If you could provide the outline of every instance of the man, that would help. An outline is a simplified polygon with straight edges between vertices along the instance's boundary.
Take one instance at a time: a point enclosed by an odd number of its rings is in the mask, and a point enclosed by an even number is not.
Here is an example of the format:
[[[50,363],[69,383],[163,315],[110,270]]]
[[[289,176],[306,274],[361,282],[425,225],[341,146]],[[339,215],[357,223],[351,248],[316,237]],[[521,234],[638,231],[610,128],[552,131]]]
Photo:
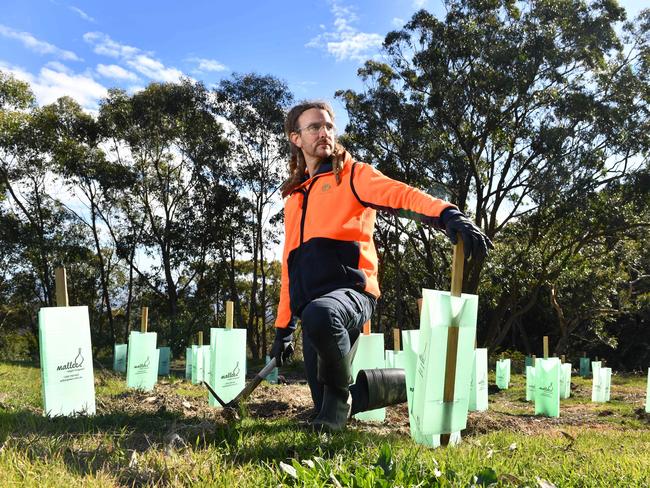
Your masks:
[[[376,210],[387,211],[412,218],[446,231],[452,242],[461,234],[468,258],[483,259],[492,245],[489,239],[452,204],[430,196],[412,187],[387,177],[369,165],[355,161],[336,140],[333,111],[327,102],[303,102],[290,110],[285,121],[285,130],[291,146],[290,175],[281,188],[285,202],[285,241],[282,262],[281,293],[276,322],[276,336],[270,353],[280,366],[292,352],[292,335],[296,325],[295,319],[300,317],[303,330],[303,347],[306,375],[317,414],[311,423],[316,429],[339,430],[345,426],[350,413],[349,393],[352,347],[363,325],[371,316],[380,293],[377,280],[377,258],[373,238]]]

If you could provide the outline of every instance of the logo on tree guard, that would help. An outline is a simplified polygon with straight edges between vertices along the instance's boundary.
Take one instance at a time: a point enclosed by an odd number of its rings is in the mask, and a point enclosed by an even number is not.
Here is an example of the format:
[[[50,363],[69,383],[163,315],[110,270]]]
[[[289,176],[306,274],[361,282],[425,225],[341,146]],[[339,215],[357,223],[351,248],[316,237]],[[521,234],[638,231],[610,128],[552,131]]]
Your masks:
[[[232,379],[238,377],[240,373],[239,364],[239,362],[237,362],[233,370],[232,371],[221,376],[221,379]]]
[[[57,366],[57,371],[63,371],[75,369],[82,368],[83,363],[84,359],[81,353],[81,348],[78,348],[78,353],[76,357],[75,357],[73,361],[69,361],[62,365]]]
[[[322,187],[322,191],[323,193],[328,192],[330,191],[332,187],[331,184],[327,183],[325,183]]]
[[[539,388],[542,392],[551,393],[553,392],[553,385],[551,382],[547,387],[543,386],[540,386]]]
[[[150,364],[149,356],[148,355],[145,361],[145,362],[136,365],[133,367],[137,369],[148,368]]]

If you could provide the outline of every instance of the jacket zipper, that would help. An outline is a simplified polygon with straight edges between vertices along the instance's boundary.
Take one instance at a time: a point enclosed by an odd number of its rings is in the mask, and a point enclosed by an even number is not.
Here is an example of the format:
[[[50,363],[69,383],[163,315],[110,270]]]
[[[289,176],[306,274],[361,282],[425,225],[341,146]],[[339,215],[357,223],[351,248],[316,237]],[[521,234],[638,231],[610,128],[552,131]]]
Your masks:
[[[300,227],[300,246],[302,246],[304,239],[304,227],[306,216],[307,207],[309,194],[316,181],[319,177],[325,175],[323,174],[319,175],[313,176],[313,180],[307,188],[303,190],[303,189],[299,190],[304,194],[303,199],[301,220]]]

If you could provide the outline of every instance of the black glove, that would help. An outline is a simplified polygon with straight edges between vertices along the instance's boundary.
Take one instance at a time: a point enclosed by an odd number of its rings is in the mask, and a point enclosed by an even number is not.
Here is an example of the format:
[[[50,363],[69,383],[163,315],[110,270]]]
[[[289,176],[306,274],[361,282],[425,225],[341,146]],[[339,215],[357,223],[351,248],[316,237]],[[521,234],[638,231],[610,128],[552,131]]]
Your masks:
[[[464,244],[464,251],[465,259],[471,258],[482,260],[487,256],[489,249],[493,249],[493,245],[489,238],[469,219],[461,212],[454,208],[447,208],[442,213],[440,217],[442,223],[446,229],[446,233],[452,244],[457,244],[457,234],[460,233]]]
[[[292,342],[293,336],[293,331],[291,330],[276,328],[276,335],[270,353],[270,358],[275,358],[277,367],[281,366],[289,360],[293,354],[294,350]]]

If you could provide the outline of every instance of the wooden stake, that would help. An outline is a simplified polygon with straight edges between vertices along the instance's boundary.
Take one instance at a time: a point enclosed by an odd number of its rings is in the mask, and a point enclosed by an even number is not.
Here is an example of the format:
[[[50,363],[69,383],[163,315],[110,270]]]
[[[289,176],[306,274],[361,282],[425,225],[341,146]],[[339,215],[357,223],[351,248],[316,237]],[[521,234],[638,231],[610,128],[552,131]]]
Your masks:
[[[561,363],[564,364],[565,362],[565,355],[561,355]]]
[[[393,333],[394,351],[396,352],[400,350],[401,348],[400,337],[401,339],[400,332],[401,332],[399,328],[393,328]]]
[[[200,347],[203,346],[203,333],[204,332],[200,331],[198,333],[198,344]]]
[[[455,381],[457,361],[459,332],[459,327],[448,327],[447,351],[445,367],[445,378],[443,394],[443,402],[453,402],[454,398]],[[459,233],[457,236],[457,244],[454,246],[452,260],[451,297],[460,297],[462,293],[462,286],[464,262],[464,256],[463,241]],[[447,434],[440,434],[441,445],[448,446],[451,433]]]
[[[548,359],[549,348],[548,343],[548,336],[543,336],[543,355],[544,359]]]
[[[422,298],[418,298],[417,301],[418,311],[420,315],[421,313],[423,300]]]
[[[143,306],[142,308],[141,317],[141,331],[142,333],[146,333],[148,328],[148,307]]]
[[[60,307],[65,307],[69,306],[67,288],[67,280],[66,271],[64,267],[60,267],[55,269],[55,277],[56,299],[56,305]]]
[[[586,357],[586,351],[583,351],[582,357]]]
[[[534,368],[536,361],[536,356],[534,355],[532,355],[532,365]]]
[[[371,320],[368,320],[363,326],[363,335],[370,335],[371,331]]]
[[[233,323],[234,305],[233,301],[226,301],[226,329],[232,329],[233,327]]]

